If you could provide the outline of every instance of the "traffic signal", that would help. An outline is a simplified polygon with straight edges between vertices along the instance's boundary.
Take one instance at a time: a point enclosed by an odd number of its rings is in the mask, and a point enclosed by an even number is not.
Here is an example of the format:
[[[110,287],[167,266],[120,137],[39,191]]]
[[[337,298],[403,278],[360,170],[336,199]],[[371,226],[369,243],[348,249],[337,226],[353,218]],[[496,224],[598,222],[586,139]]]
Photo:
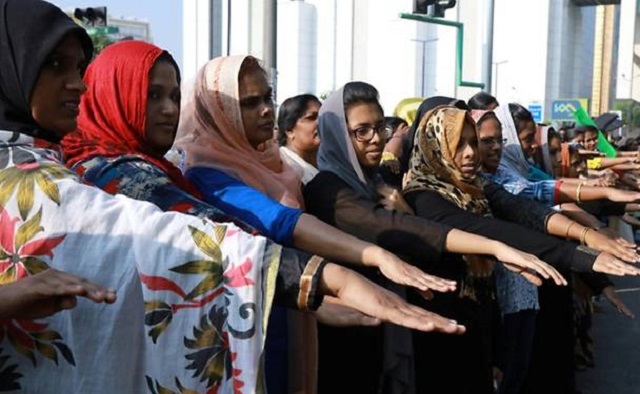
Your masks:
[[[107,26],[107,7],[90,7],[88,8],[76,8],[74,12],[74,17],[82,22],[85,26],[96,27]]]
[[[413,7],[413,13],[420,14],[425,14],[430,17],[444,17],[446,9],[453,8],[456,4],[456,0],[414,0]]]

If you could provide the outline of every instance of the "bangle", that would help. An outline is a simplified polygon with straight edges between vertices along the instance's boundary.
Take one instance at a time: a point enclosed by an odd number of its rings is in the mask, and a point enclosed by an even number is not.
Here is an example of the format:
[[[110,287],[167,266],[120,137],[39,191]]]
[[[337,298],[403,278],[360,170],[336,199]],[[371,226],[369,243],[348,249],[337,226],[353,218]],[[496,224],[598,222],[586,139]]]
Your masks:
[[[584,227],[581,232],[580,237],[580,242],[582,245],[586,245],[586,235],[590,229],[591,231],[592,229],[588,227]]]
[[[571,228],[576,222],[572,221],[568,226],[566,232],[565,238],[568,239],[569,239],[569,232]]]
[[[397,158],[393,153],[389,152],[383,152],[382,154],[381,163],[386,161],[390,161],[397,160]]]
[[[309,310],[311,306],[310,303],[311,294],[313,289],[313,281],[314,277],[323,264],[325,259],[317,255],[313,255],[308,262],[304,269],[300,279],[300,287],[297,302],[298,309],[304,311]]]
[[[577,186],[576,193],[576,199],[577,203],[581,203],[581,187],[583,186],[584,182],[582,182]]]

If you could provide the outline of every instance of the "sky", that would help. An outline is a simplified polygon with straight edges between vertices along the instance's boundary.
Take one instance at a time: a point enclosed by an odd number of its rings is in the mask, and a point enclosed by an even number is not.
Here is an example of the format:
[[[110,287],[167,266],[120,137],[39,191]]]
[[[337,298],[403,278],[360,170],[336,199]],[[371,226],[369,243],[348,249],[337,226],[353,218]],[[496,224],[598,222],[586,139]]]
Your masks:
[[[107,12],[110,16],[136,19],[149,21],[151,24],[151,33],[155,44],[171,53],[180,66],[182,65],[182,1],[176,0],[93,0],[89,1],[85,0],[46,0],[56,5],[65,11],[80,8],[107,6]]]

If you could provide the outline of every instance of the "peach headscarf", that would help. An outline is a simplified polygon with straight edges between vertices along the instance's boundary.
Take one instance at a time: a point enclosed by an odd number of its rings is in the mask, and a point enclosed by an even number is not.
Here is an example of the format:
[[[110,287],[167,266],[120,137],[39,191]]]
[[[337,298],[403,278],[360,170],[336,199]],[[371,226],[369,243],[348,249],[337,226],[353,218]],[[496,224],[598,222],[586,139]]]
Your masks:
[[[230,56],[212,59],[198,73],[186,103],[182,108],[180,122],[175,143],[175,147],[184,151],[186,168],[199,167],[206,167],[218,169],[242,181],[286,206],[297,208],[302,208],[301,182],[297,173],[282,160],[275,140],[268,141],[263,152],[253,148],[247,139],[242,121],[239,99],[239,76],[244,63],[258,60],[249,56]]]

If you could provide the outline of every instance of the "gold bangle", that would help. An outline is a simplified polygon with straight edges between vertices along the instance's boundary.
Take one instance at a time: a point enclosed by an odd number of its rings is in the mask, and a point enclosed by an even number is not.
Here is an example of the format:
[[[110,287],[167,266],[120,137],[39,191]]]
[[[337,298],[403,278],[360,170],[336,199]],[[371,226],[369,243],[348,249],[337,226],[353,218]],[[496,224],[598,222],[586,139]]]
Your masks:
[[[321,264],[324,260],[321,256],[313,255],[309,260],[303,271],[302,275],[300,279],[300,288],[298,296],[297,304],[299,310],[305,311],[309,309],[309,296],[311,292],[312,288],[313,279],[317,271]]]
[[[569,239],[569,232],[571,228],[575,223],[573,220],[568,226],[566,232],[565,238],[568,239]]]
[[[591,228],[585,226],[581,232],[580,237],[580,242],[582,245],[586,245],[586,235]]]
[[[576,199],[577,203],[581,203],[581,187],[582,187],[584,183],[582,182],[577,186],[576,195]]]
[[[398,160],[398,159],[393,153],[389,152],[383,152],[382,155],[381,160],[381,164],[382,162],[391,161]]]

